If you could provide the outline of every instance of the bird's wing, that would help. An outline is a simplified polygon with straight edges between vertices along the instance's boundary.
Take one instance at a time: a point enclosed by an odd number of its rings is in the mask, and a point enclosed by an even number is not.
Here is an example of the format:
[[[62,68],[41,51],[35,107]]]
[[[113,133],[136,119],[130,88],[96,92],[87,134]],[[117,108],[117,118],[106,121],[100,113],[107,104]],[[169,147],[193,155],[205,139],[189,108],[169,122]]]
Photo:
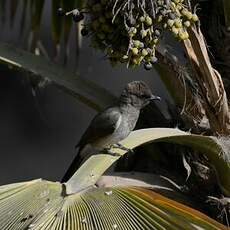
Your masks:
[[[85,133],[84,133],[77,146],[82,147],[89,143],[93,143],[95,140],[100,139],[109,135],[113,133],[119,125],[121,121],[121,114],[118,107],[111,107],[100,113],[94,117]]]
[[[62,179],[62,182],[65,182],[70,179],[70,178],[80,166],[84,160],[84,156],[80,154],[82,150],[87,144],[92,143],[97,139],[99,139],[107,136],[113,133],[119,125],[121,121],[121,114],[118,108],[117,107],[113,107],[108,109],[101,113],[95,116],[95,117],[90,124],[88,128],[80,140],[80,141],[76,147],[80,146],[79,147],[79,151]]]

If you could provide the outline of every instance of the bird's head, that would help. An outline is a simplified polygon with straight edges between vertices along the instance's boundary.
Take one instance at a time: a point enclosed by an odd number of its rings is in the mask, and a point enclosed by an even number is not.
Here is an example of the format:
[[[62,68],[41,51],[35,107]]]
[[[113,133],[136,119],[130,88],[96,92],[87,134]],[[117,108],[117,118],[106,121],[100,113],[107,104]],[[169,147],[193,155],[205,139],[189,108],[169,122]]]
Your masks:
[[[135,107],[139,109],[143,108],[153,100],[160,100],[160,97],[153,95],[150,89],[146,83],[142,81],[135,81],[128,83],[124,90],[123,91],[120,97],[120,102],[126,104],[130,104]]]

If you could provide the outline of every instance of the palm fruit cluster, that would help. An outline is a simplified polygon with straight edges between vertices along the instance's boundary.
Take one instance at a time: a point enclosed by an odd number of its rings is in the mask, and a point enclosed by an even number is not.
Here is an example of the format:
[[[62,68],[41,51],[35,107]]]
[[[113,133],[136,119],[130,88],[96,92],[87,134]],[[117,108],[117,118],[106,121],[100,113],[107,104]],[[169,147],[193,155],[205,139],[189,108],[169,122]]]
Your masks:
[[[198,21],[198,17],[189,10],[183,0],[88,0],[88,11],[90,16],[85,26],[84,30],[88,30],[90,32],[92,39],[92,46],[104,51],[112,64],[122,63],[126,63],[128,67],[133,66],[138,66],[143,63],[145,69],[149,70],[157,60],[155,49],[165,30],[169,31],[179,40],[184,40],[188,38],[187,28],[191,26],[192,23]]]

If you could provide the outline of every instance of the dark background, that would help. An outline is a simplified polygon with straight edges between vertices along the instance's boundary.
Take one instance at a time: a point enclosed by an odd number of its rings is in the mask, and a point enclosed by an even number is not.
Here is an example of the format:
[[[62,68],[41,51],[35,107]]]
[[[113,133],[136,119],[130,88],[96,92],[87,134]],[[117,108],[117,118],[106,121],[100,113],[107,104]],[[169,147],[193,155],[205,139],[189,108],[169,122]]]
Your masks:
[[[0,184],[4,184],[9,183],[28,180],[36,178],[42,178],[55,181],[61,178],[75,154],[74,147],[90,121],[96,112],[58,89],[51,83],[39,89],[32,90],[28,75],[16,72],[0,64],[0,152],[1,156],[0,165]],[[90,48],[88,39],[84,39],[80,53],[78,68],[76,68],[75,39],[74,28],[71,33],[69,44],[70,48],[70,55],[66,68],[76,71],[82,77],[87,78],[108,89],[115,95],[119,95],[125,84],[133,80],[143,80],[149,84],[155,94],[160,96],[164,99],[170,100],[166,91],[155,70],[147,72],[142,69],[131,70],[127,70],[125,66],[111,67],[102,54]],[[10,24],[9,9],[9,1],[7,1],[5,22],[0,16],[0,42],[6,42],[12,44],[20,48],[27,49],[30,30],[30,22],[28,16],[22,35],[19,31],[22,7],[21,0],[19,4],[13,24]],[[52,59],[54,53],[54,47],[52,43],[50,28],[50,23],[51,1],[46,0],[39,36],[43,45]],[[161,104],[165,110],[165,105],[164,100]],[[29,14],[29,8],[26,13]]]

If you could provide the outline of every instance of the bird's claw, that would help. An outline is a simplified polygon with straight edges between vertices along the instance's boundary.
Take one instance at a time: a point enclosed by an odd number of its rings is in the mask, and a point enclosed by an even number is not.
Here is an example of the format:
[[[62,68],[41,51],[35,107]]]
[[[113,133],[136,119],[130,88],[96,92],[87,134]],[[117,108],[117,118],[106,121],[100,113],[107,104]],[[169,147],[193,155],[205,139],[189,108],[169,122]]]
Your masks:
[[[134,152],[133,150],[128,148],[124,146],[119,143],[115,144],[114,144],[107,148],[104,148],[103,152],[104,150],[104,152],[113,156],[121,156],[121,154],[117,153],[116,153],[110,149],[115,148],[116,148],[129,152],[134,153]]]
[[[112,151],[111,148],[104,148],[103,151],[105,154],[108,154],[112,156],[121,156],[121,155]]]
[[[119,143],[112,145],[111,148],[114,147],[112,148],[117,148],[125,151],[134,153],[135,152],[131,149],[126,147]]]

